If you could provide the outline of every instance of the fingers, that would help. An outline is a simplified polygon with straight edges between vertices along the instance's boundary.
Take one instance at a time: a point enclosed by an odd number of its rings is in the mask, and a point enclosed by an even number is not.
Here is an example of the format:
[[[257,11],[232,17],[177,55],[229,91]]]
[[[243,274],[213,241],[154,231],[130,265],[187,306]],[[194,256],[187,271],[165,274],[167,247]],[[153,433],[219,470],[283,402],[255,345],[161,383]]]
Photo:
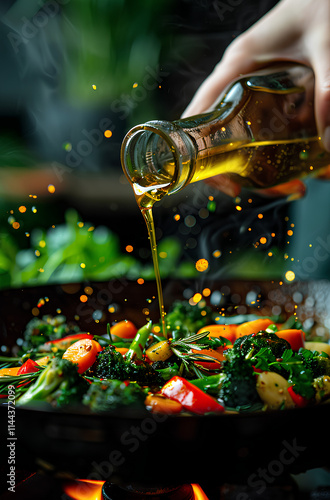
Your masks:
[[[301,180],[295,179],[270,188],[264,189],[258,189],[257,193],[269,197],[286,197],[288,201],[291,201],[302,198],[305,194],[306,190],[306,186]]]
[[[314,31],[308,39],[310,50],[310,56],[311,64],[314,70],[315,76],[315,113],[318,130],[325,148],[330,152],[330,34],[329,30],[324,23],[319,25],[319,29]],[[328,19],[330,19],[330,1],[328,7]]]
[[[229,196],[234,198],[239,195],[239,194],[241,190],[241,186],[230,179],[225,175],[221,174],[208,179],[205,179],[205,183],[221,191]]]

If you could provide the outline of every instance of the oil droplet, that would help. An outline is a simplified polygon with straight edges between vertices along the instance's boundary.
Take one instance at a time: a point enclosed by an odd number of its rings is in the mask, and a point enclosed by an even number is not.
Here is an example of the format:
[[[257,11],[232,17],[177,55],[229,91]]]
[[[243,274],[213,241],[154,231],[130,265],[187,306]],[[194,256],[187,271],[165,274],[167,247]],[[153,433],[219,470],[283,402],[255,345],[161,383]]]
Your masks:
[[[94,90],[98,89],[97,88],[95,84],[92,84],[92,89]]]
[[[221,251],[219,250],[215,250],[212,255],[213,255],[214,258],[219,258],[221,255]]]
[[[299,158],[302,160],[304,160],[308,159],[309,155],[309,154],[306,150],[302,150],[299,154]]]
[[[261,237],[260,240],[261,245],[262,244],[266,244],[267,242],[267,238],[265,237]]]
[[[192,300],[196,305],[202,298],[202,294],[200,293],[195,293],[193,297],[192,296]]]
[[[72,144],[69,142],[67,142],[63,144],[63,149],[68,152],[70,152],[72,149]]]
[[[208,288],[205,288],[202,293],[203,293],[203,296],[206,297],[210,296],[211,292],[212,291]]]
[[[179,221],[181,217],[180,216],[179,214],[175,214],[173,218],[174,218],[175,221]]]
[[[47,243],[43,240],[41,240],[40,242],[39,240],[39,245],[41,248],[45,248],[46,244]]]
[[[80,263],[80,267],[83,269],[87,268],[86,267],[86,264],[84,263]]]
[[[196,266],[197,271],[202,272],[206,271],[208,268],[209,264],[207,260],[205,259],[199,259],[196,263],[195,268]]]
[[[215,212],[216,208],[216,202],[214,201],[209,201],[207,205],[207,210],[208,208],[209,212]]]
[[[31,209],[33,213],[37,213],[37,209],[34,205]]]
[[[293,231],[292,230],[288,230],[287,233],[288,236],[292,236],[293,235]]]
[[[132,87],[134,88],[138,87],[138,84],[139,83],[135,82]]]
[[[80,301],[84,303],[87,302],[88,298],[86,295],[81,295],[80,297]]]
[[[295,273],[292,271],[290,270],[285,273],[285,277],[287,281],[293,281],[295,278]]]
[[[12,227],[15,229],[19,229],[20,227],[20,226],[19,222],[15,221],[14,223],[13,221]]]
[[[242,207],[238,205],[235,206],[237,207],[235,207],[237,211],[241,211],[242,209]]]
[[[110,130],[106,130],[104,131],[104,135],[106,138],[110,138],[112,135],[112,131]]]
[[[137,283],[141,285],[144,284],[144,279],[143,278],[139,278],[137,281]]]
[[[37,307],[32,308],[32,312],[31,310],[33,316],[38,316],[40,311],[39,310]]]
[[[160,252],[159,253],[159,257],[163,259],[167,258],[167,252],[163,251],[162,251]]]
[[[18,210],[19,210],[20,213],[25,213],[27,209],[26,208],[25,206],[20,206]]]
[[[48,188],[48,192],[52,194],[55,193],[55,186],[53,184],[49,184],[47,190]]]
[[[262,219],[263,218],[263,214],[261,213],[259,213],[258,216],[259,219]]]
[[[90,295],[92,295],[93,291],[93,288],[89,286],[86,286],[84,289],[85,294]]]
[[[133,246],[131,245],[127,245],[125,249],[128,253],[131,253],[133,250]]]

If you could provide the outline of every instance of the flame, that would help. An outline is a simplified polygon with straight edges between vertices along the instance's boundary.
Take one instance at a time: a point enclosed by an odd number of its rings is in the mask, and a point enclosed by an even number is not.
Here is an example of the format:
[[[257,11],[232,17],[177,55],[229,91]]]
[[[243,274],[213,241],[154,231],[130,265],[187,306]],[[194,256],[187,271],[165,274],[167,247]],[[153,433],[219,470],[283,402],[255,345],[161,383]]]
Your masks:
[[[64,492],[70,497],[74,500],[102,500],[102,488],[105,481],[89,480],[76,480],[65,484],[63,488]]]
[[[89,480],[74,480],[76,481],[71,481],[65,484],[63,488],[64,493],[70,497],[74,500],[102,500],[102,488],[105,481]],[[194,500],[208,500],[208,498],[203,491],[201,487],[197,484],[191,484],[193,490],[194,496]]]
[[[194,493],[194,500],[208,500],[208,498],[203,491],[201,487],[197,484],[193,484],[190,486],[192,486]]]

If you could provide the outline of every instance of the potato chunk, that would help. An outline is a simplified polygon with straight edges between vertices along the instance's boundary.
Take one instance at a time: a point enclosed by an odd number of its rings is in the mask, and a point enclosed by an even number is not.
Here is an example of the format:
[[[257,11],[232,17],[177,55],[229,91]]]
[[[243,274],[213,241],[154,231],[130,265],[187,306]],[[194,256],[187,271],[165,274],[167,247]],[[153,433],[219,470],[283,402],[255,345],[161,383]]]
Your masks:
[[[268,409],[278,409],[282,407],[291,408],[295,406],[290,395],[287,390],[290,385],[287,380],[280,375],[274,372],[263,372],[258,376],[257,387],[257,391],[262,401],[266,404]]]

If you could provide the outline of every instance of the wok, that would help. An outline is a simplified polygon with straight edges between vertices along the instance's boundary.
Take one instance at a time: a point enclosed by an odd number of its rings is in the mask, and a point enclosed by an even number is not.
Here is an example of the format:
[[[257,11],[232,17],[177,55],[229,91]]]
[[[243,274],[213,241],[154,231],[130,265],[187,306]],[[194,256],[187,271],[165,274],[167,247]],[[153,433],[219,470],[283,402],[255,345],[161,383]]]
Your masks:
[[[315,407],[266,413],[199,416],[183,415],[152,415],[146,411],[118,411],[101,415],[91,413],[84,408],[56,411],[43,406],[16,409],[16,457],[18,465],[33,470],[41,468],[55,474],[133,484],[162,485],[215,480],[219,483],[233,478],[254,483],[265,481],[270,483],[284,472],[296,473],[329,464],[330,435],[327,429],[330,416],[330,404]],[[43,298],[40,314],[55,314],[59,310],[70,319],[79,316],[78,322],[82,330],[100,334],[105,332],[107,322],[125,318],[133,320],[139,326],[145,323],[145,308],[149,307],[151,319],[158,320],[157,300],[150,304],[147,300],[156,296],[155,283],[141,285],[122,279],[104,283],[88,283],[46,286],[0,292],[1,315],[0,326],[1,345],[14,346],[17,338],[21,337],[25,325],[32,317],[31,312]],[[301,319],[316,328],[330,325],[330,283],[326,281],[288,284],[237,281],[209,283],[167,281],[164,285],[166,308],[176,298],[182,299],[188,288],[190,293],[207,287],[220,293],[211,296],[211,301],[222,298],[217,307],[231,315],[241,312],[265,314],[280,313],[288,316],[295,310]],[[7,438],[6,407],[2,404],[0,438],[3,444]],[[80,299],[82,293],[90,298],[84,304]],[[107,309],[110,303],[115,312],[110,314]]]

